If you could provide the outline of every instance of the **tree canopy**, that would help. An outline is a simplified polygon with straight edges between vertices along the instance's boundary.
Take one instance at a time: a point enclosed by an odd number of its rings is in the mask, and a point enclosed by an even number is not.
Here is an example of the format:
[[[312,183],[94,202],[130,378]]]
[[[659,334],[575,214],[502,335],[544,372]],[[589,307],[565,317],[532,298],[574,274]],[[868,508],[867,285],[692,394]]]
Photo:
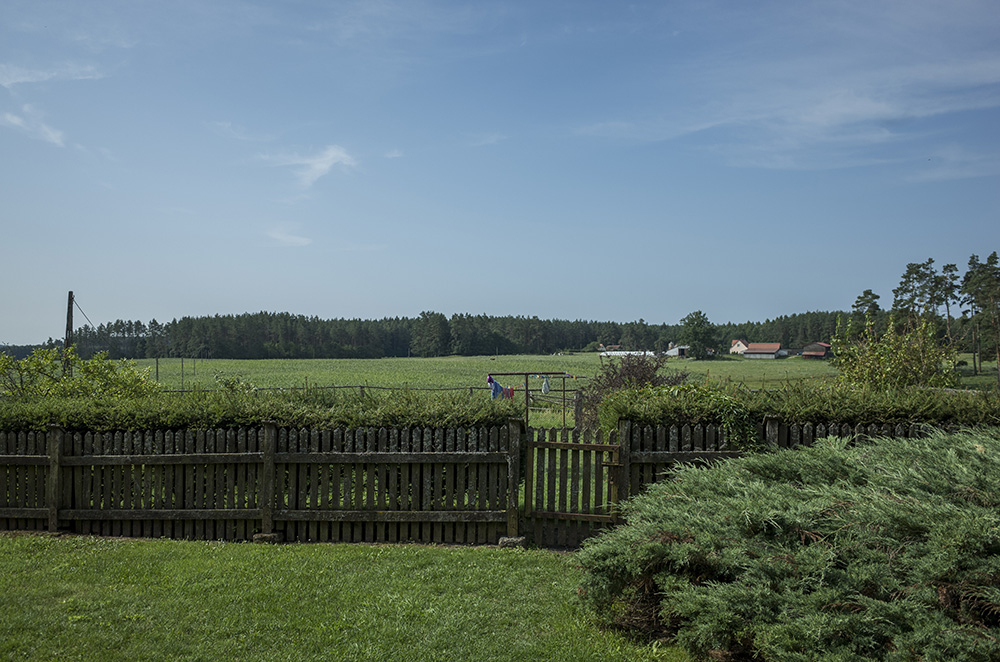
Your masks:
[[[74,331],[76,352],[84,358],[105,351],[110,359],[174,357],[259,359],[270,358],[365,358],[451,355],[538,354],[595,349],[600,345],[619,345],[628,350],[666,350],[670,342],[681,343],[682,324],[651,324],[641,319],[631,322],[543,319],[533,316],[500,316],[457,314],[448,317],[436,311],[425,311],[417,318],[396,317],[377,320],[349,319],[324,319],[286,313],[264,312],[174,319],[168,322],[118,320],[96,326],[84,325]],[[750,342],[781,342],[784,347],[800,347],[818,340],[827,341],[833,336],[840,311],[799,313],[756,322],[715,324],[717,342],[739,337]],[[18,359],[30,354],[35,346],[0,349]],[[41,346],[52,348],[62,344],[51,339]]]

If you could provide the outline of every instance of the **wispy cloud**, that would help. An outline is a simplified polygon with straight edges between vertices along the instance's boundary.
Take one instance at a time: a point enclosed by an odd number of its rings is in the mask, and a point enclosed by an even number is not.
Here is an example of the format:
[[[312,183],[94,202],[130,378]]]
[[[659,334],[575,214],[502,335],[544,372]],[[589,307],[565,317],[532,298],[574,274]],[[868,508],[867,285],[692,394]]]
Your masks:
[[[404,156],[404,154],[401,150],[397,149],[393,149],[385,154],[385,158],[391,159],[400,158]]]
[[[732,164],[790,168],[835,167],[885,158],[886,147],[926,139],[929,123],[967,112],[1000,108],[1000,54],[993,36],[1000,25],[987,3],[971,2],[968,7],[943,12],[939,5],[914,0],[913,5],[893,5],[893,10],[879,4],[846,2],[823,13],[807,6],[723,17],[705,29],[734,36],[730,50],[689,49],[640,78],[663,99],[631,108],[624,104],[615,115],[578,127],[579,134],[628,140],[659,141],[693,137],[703,145],[709,143]],[[737,27],[733,21],[751,21]]]
[[[20,115],[8,112],[0,115],[0,124],[20,131],[33,138],[45,141],[60,147],[64,147],[64,136],[63,132],[49,125],[42,120],[41,115],[30,105],[23,105]]]
[[[301,247],[306,246],[312,243],[312,239],[295,234],[286,226],[278,225],[265,233],[276,245],[283,247]]]
[[[39,83],[54,80],[58,81],[69,80],[88,80],[104,78],[104,74],[95,67],[91,65],[68,64],[46,69],[30,69],[7,63],[0,63],[0,86],[10,89],[17,85]]]
[[[278,166],[292,167],[301,188],[309,188],[319,179],[328,173],[336,164],[348,169],[356,167],[356,161],[345,149],[337,145],[329,145],[319,153],[312,155],[289,154],[273,156],[263,156],[264,160]]]

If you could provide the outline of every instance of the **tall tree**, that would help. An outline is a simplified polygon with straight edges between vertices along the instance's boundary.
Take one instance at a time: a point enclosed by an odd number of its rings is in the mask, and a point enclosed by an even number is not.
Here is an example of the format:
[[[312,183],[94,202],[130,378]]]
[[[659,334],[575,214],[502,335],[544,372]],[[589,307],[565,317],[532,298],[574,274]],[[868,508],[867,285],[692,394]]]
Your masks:
[[[862,294],[858,296],[852,307],[852,311],[856,314],[860,315],[862,318],[866,315],[873,315],[881,310],[878,301],[881,297],[870,289],[866,289]]]
[[[680,336],[680,343],[689,346],[688,355],[696,359],[703,359],[708,357],[710,351],[717,351],[719,343],[716,327],[702,311],[698,310],[690,313],[680,320],[682,326]]]
[[[908,329],[916,328],[921,320],[926,314],[936,311],[936,272],[933,266],[934,260],[929,258],[924,263],[908,263],[898,287],[893,290],[894,297],[893,308],[897,315],[902,317],[905,324]]]
[[[996,356],[998,385],[1000,385],[1000,258],[995,250],[984,262],[980,262],[978,256],[974,254],[970,258],[967,271],[962,282],[961,290],[963,301],[970,305],[970,312],[977,327],[981,324],[989,329]]]
[[[424,357],[442,356],[448,354],[451,340],[450,333],[450,326],[447,318],[443,314],[431,311],[424,311],[414,323],[411,344],[411,348],[414,354]]]
[[[945,307],[945,311],[946,331],[949,344],[953,343],[951,324],[952,319],[950,309],[952,303],[959,301],[959,292],[960,286],[959,271],[957,265],[953,264],[947,264],[942,267],[941,275],[936,276],[936,287],[940,297]]]

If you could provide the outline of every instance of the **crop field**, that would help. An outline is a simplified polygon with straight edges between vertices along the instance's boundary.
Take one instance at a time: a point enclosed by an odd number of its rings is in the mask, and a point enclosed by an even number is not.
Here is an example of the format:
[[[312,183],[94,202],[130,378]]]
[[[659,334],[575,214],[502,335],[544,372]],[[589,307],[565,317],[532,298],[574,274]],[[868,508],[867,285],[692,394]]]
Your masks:
[[[516,372],[567,372],[566,391],[574,391],[601,369],[601,357],[595,353],[573,354],[536,356],[530,355],[422,358],[275,360],[182,359],[160,359],[158,363],[158,380],[168,389],[215,389],[218,385],[217,378],[227,379],[238,378],[263,388],[295,388],[323,386],[349,386],[429,388],[449,389],[486,388],[488,374]],[[838,372],[825,361],[815,361],[794,357],[771,361],[723,357],[714,360],[700,361],[679,359],[668,362],[668,370],[681,370],[690,373],[691,379],[740,383],[755,388],[813,379],[832,379]],[[523,390],[524,382],[522,377],[497,377],[501,384]],[[138,360],[139,366],[157,370],[155,359]],[[562,390],[562,379],[549,379],[552,390]],[[542,386],[541,378],[528,379],[532,391]]]

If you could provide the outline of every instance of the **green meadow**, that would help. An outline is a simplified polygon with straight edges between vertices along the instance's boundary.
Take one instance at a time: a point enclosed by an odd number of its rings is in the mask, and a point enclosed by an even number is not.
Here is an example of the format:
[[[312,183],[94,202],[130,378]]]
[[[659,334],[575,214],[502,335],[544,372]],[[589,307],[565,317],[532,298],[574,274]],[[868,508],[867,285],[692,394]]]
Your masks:
[[[488,374],[560,372],[567,374],[566,389],[571,391],[583,385],[583,380],[596,374],[601,368],[602,359],[596,352],[557,355],[528,355],[422,358],[262,360],[198,359],[159,359],[158,364],[158,380],[168,389],[217,388],[217,377],[228,379],[236,377],[264,388],[295,388],[322,386],[349,386],[468,389],[485,388]],[[811,379],[832,379],[838,372],[827,362],[791,357],[775,360],[754,360],[724,356],[713,360],[701,361],[678,359],[668,362],[668,369],[689,372],[692,380],[742,383],[752,389]],[[503,385],[523,389],[523,377],[497,377]],[[157,360],[138,360],[139,367],[149,367],[154,374],[157,370]],[[529,379],[529,386],[533,391],[541,386],[541,379]],[[562,380],[549,380],[552,390],[562,389]]]

